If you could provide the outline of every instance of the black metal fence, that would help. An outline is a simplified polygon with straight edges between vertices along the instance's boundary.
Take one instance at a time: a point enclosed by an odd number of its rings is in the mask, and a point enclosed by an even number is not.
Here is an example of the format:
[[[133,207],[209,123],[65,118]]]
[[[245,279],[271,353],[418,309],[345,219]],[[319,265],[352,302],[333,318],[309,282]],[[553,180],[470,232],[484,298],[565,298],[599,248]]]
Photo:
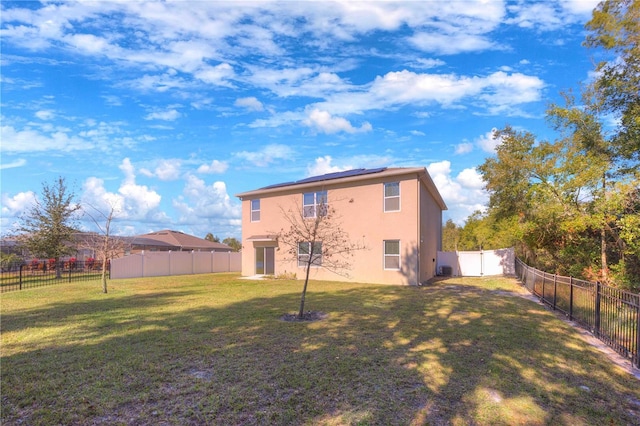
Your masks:
[[[28,263],[15,263],[3,266],[0,273],[0,292],[5,292],[45,286],[76,281],[83,281],[100,280],[102,273],[102,262],[94,260],[84,261],[80,261],[72,259],[57,262],[52,259],[50,260],[35,260]],[[109,265],[107,263],[107,276],[109,279]]]
[[[634,367],[640,368],[640,294],[630,292],[604,285],[598,282],[592,282],[548,273],[538,270],[527,265],[519,259],[516,259],[516,274],[530,292],[539,297],[543,303],[565,314],[570,320],[574,321],[590,331],[617,352],[631,361]]]

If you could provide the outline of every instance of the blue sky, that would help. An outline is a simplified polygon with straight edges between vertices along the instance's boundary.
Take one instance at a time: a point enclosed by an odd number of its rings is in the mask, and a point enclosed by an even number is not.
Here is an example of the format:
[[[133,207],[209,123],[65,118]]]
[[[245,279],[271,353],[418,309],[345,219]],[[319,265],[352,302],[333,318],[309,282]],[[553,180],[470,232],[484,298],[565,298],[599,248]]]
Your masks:
[[[16,2],[1,1],[1,149],[2,235],[12,230],[19,215],[41,194],[42,184],[63,176],[81,201],[103,210],[116,208],[115,231],[124,236],[168,228],[203,237],[209,232],[220,237],[241,237],[240,203],[234,194],[276,183],[352,168],[395,167],[427,167],[449,208],[445,215],[461,225],[472,212],[486,205],[487,197],[475,168],[495,151],[492,129],[510,125],[548,139],[555,138],[543,115],[549,102],[561,102],[560,92],[577,88],[593,73],[593,53],[582,46],[584,26],[598,1],[512,1],[312,2],[114,1]]]

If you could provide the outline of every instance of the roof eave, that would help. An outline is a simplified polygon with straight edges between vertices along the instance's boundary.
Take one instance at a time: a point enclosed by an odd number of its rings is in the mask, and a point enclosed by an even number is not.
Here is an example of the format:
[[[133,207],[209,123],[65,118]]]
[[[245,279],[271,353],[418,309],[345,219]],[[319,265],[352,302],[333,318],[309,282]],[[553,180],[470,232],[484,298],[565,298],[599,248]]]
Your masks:
[[[337,184],[338,183],[346,183],[371,180],[381,177],[394,176],[417,173],[418,173],[427,169],[422,168],[399,168],[395,169],[387,169],[382,172],[374,174],[369,174],[319,181],[308,183],[294,183],[290,185],[276,187],[274,188],[266,188],[254,190],[236,194],[235,196],[242,200],[243,198],[261,195],[273,194],[290,191],[290,190],[295,189],[317,188],[320,186]]]

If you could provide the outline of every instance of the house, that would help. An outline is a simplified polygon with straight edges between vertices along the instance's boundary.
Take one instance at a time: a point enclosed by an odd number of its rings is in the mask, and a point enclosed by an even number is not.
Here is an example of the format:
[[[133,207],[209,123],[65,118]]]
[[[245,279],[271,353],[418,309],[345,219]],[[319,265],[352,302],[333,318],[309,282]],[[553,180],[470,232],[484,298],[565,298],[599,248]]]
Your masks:
[[[358,242],[367,248],[354,252],[347,278],[320,267],[312,267],[310,278],[375,283],[417,285],[435,276],[437,251],[441,249],[442,229],[442,213],[447,207],[425,168],[379,168],[375,169],[358,169],[312,177],[293,182],[278,184],[237,194],[242,202],[242,231],[243,235],[242,272],[243,276],[294,273],[301,278],[305,269],[294,259],[287,259],[286,250],[279,246],[278,233],[290,225],[283,216],[283,210],[297,209],[305,216],[314,217],[319,203],[325,202],[339,213],[341,220],[340,225],[349,235],[350,240]]]
[[[225,244],[210,241],[177,231],[169,230],[162,230],[156,232],[135,236],[113,236],[112,239],[118,241],[121,251],[113,257],[120,257],[143,252],[190,251],[223,252],[232,252],[232,248]],[[81,260],[98,257],[98,251],[94,246],[99,245],[102,238],[99,234],[87,232],[73,234],[76,246],[76,257]]]
[[[138,253],[142,251],[191,251],[224,252],[231,252],[232,248],[225,244],[211,241],[177,231],[169,230],[162,230],[128,238],[128,242],[130,246],[131,253]]]
[[[118,247],[118,253],[110,253],[115,258],[143,252],[173,251],[232,252],[232,248],[226,244],[210,241],[177,231],[169,230],[163,230],[137,236],[113,236],[109,238],[116,242],[114,246]],[[101,253],[99,248],[102,244],[103,236],[94,232],[77,232],[72,235],[73,241],[68,243],[74,253],[62,257],[63,260],[73,256],[81,261],[91,258],[99,258]],[[14,238],[2,238],[0,242],[2,253],[15,253],[24,261],[30,260],[31,256],[18,240]]]

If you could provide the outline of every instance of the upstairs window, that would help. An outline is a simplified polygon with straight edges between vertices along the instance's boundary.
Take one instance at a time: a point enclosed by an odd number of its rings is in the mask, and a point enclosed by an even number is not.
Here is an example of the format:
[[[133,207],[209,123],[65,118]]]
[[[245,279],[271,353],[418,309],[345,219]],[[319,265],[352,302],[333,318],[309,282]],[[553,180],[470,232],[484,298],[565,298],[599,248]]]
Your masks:
[[[326,216],[328,211],[328,204],[327,191],[319,191],[315,192],[303,193],[303,218],[315,218],[318,214],[321,216]]]
[[[384,270],[400,270],[400,240],[384,240]]]
[[[260,221],[260,199],[253,199],[255,200],[251,200],[251,222],[256,222]]]
[[[400,186],[399,182],[394,182],[390,183],[384,183],[384,212],[400,211]]]
[[[298,242],[298,267],[306,267],[309,261],[309,256],[311,256],[311,266],[322,266],[322,242]]]

